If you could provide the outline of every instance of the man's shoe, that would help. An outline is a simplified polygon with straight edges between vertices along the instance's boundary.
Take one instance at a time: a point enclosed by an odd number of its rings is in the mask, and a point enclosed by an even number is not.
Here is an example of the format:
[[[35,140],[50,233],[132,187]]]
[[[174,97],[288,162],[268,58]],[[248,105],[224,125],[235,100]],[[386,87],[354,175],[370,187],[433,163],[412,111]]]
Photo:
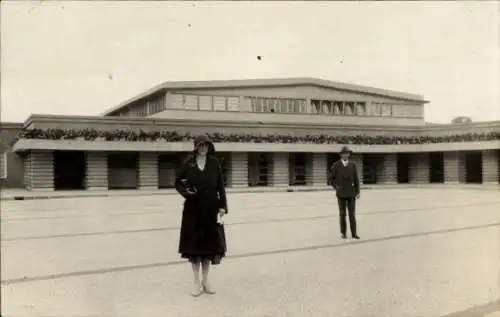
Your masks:
[[[359,241],[360,237],[357,235],[353,235],[352,238],[354,239],[358,239]]]

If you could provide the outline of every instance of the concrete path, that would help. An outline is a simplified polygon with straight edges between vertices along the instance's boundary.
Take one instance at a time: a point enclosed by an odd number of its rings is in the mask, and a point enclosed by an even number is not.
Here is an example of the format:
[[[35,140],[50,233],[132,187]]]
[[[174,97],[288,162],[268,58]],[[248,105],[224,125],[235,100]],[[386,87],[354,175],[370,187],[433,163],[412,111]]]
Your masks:
[[[331,192],[273,193],[229,193],[230,208],[226,226],[229,249],[228,257],[212,271],[212,282],[218,293],[193,299],[189,294],[192,283],[190,266],[177,255],[181,198],[175,195],[96,197],[1,202],[2,294],[2,317],[28,316],[171,317],[273,316],[432,317],[470,312],[480,316],[495,316],[500,298],[500,197],[497,191],[428,188],[396,190],[376,189],[364,191],[358,210],[360,241],[339,239],[336,205]]]

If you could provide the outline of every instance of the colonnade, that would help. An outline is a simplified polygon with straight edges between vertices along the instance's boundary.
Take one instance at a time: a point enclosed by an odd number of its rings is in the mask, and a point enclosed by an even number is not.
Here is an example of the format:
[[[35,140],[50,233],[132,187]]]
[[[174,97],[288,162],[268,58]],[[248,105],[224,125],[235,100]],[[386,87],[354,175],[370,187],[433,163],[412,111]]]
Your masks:
[[[355,154],[352,159],[356,164],[361,182],[367,184],[389,184],[408,183],[413,184],[440,183],[449,184],[472,183],[499,184],[499,150],[488,150],[471,152],[409,153],[385,153]],[[226,185],[230,187],[244,187],[265,186],[278,187],[301,186],[326,186],[329,165],[339,157],[337,153],[289,153],[285,152],[263,153],[233,152],[229,153],[220,153],[224,170]],[[106,190],[112,188],[117,188],[117,184],[125,184],[123,188],[132,188],[149,190],[172,187],[175,179],[175,170],[182,157],[182,153],[134,152],[136,159],[128,159],[131,163],[116,170],[111,167],[110,156],[105,152],[81,152],[84,163],[83,188],[89,190]],[[53,190],[57,185],[54,180],[59,176],[54,175],[55,167],[54,156],[52,151],[30,151],[25,157],[25,188],[36,190]],[[164,158],[170,156],[169,160]]]

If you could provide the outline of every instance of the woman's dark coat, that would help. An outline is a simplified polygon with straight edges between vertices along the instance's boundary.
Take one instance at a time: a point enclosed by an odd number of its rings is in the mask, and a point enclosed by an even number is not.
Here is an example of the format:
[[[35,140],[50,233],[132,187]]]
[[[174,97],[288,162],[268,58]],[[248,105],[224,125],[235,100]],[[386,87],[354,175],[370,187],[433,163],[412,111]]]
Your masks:
[[[201,257],[224,256],[226,251],[226,246],[224,228],[217,223],[217,216],[219,212],[219,207],[225,209],[227,214],[227,206],[226,195],[223,180],[222,170],[218,160],[215,156],[215,149],[213,143],[207,139],[203,139],[204,142],[208,143],[208,151],[204,170],[200,170],[197,164],[195,154],[187,158],[182,164],[178,170],[175,183],[177,191],[185,198],[180,235],[179,252],[185,258],[201,256]],[[186,183],[193,187],[197,190],[196,194],[190,195],[186,190]],[[199,140],[195,141],[195,152],[196,150],[196,145]]]

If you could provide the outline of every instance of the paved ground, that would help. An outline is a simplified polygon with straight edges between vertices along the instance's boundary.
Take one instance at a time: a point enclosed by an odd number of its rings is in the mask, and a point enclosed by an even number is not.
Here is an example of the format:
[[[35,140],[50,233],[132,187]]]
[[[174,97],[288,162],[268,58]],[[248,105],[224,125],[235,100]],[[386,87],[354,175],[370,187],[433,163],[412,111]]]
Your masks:
[[[57,191],[49,191],[45,190],[37,191],[30,191],[22,189],[1,189],[0,194],[0,199],[4,201],[17,200],[65,199],[74,197],[77,198],[101,197],[136,196],[176,195],[175,189],[158,189],[148,190],[144,189],[138,190],[99,190],[95,191],[83,190]],[[448,189],[454,189],[487,190],[500,191],[500,184],[391,184],[377,184],[373,185],[362,185],[362,190],[381,189],[402,189],[425,188]],[[331,190],[331,186],[287,186],[283,187],[239,187],[226,189],[230,193],[254,193],[283,192],[292,191],[296,192],[311,191],[320,191]]]
[[[466,310],[474,306],[494,302],[500,298],[500,196],[497,191],[422,188],[416,189],[366,190],[360,202],[358,213],[361,241],[340,241],[334,200],[330,192],[281,193],[235,193],[229,195],[230,213],[226,219],[230,255],[211,273],[218,295],[195,298],[190,297],[191,273],[189,265],[178,258],[177,248],[181,198],[172,195],[57,199],[1,202],[2,232],[2,316],[61,316],[138,317],[215,316],[271,316],[434,317]],[[462,312],[460,316],[493,316],[498,306],[494,303],[475,310],[476,315]]]

